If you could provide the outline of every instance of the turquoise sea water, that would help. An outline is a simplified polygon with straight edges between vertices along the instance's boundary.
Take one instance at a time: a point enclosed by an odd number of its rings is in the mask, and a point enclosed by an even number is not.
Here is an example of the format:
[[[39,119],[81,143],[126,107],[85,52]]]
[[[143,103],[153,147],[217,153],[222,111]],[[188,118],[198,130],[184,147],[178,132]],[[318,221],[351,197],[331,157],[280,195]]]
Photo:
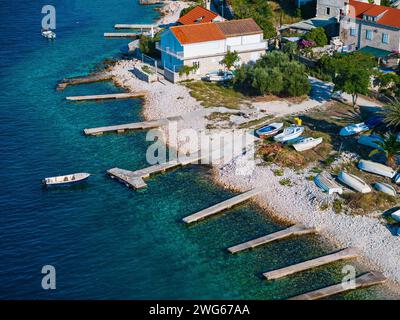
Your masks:
[[[5,299],[207,299],[280,299],[337,282],[341,277],[343,262],[272,282],[261,280],[260,273],[330,252],[333,248],[314,236],[287,240],[231,257],[226,251],[227,247],[286,227],[270,219],[256,206],[249,204],[237,207],[225,214],[190,227],[179,222],[185,216],[230,197],[234,194],[212,184],[208,168],[191,166],[151,178],[145,191],[135,192],[108,178],[104,171],[113,167],[136,169],[147,166],[144,154],[149,143],[145,141],[145,132],[97,137],[83,137],[82,130],[90,127],[138,121],[142,118],[140,100],[133,100],[81,103],[67,103],[64,98],[68,95],[116,92],[122,90],[107,82],[71,87],[60,93],[54,89],[61,78],[86,74],[104,59],[118,55],[120,46],[127,40],[105,40],[101,34],[110,31],[115,23],[151,23],[158,15],[152,6],[139,7],[136,0],[117,0],[53,1],[57,11],[57,40],[51,43],[40,36],[41,7],[45,2],[24,0],[16,2],[8,1],[1,4],[1,28],[4,32],[0,49],[0,127],[0,180],[0,298]],[[84,171],[93,173],[87,185],[70,189],[44,190],[40,183],[42,177]],[[57,273],[57,290],[47,292],[41,288],[41,267],[48,264],[55,266]],[[386,289],[372,288],[341,296],[336,298],[381,298],[389,295]]]

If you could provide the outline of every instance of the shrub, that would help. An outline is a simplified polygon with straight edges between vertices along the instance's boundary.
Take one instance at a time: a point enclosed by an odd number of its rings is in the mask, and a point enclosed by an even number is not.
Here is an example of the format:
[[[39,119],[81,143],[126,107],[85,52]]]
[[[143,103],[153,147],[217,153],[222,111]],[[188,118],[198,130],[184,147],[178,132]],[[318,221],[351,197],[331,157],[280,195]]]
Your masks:
[[[288,178],[283,178],[285,179],[282,179],[278,182],[283,186],[292,186],[292,183],[290,179]]]
[[[315,46],[322,47],[328,44],[328,38],[325,31],[322,27],[317,27],[319,28],[315,28],[308,32],[304,37],[305,40],[311,41],[315,43]]]

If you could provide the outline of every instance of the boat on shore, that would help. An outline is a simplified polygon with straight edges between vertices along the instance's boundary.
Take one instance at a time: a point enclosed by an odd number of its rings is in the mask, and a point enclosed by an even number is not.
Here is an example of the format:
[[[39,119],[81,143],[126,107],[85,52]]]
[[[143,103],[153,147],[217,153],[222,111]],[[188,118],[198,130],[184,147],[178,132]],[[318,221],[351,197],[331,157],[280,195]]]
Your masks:
[[[340,136],[349,136],[353,135],[366,131],[370,130],[370,128],[363,122],[356,124],[352,124],[342,128],[339,133]]]
[[[360,178],[352,174],[347,173],[343,171],[341,172],[340,172],[338,176],[338,180],[355,190],[362,193],[368,193],[372,191],[369,185]]]
[[[274,139],[277,142],[285,142],[294,139],[298,137],[303,133],[305,128],[303,126],[299,126],[293,125],[293,126],[286,128],[285,128],[283,132],[275,136]]]
[[[379,183],[375,183],[373,186],[376,190],[392,196],[396,196],[397,194],[397,192],[395,188],[389,184],[387,183],[383,183],[377,182]]]
[[[90,174],[88,173],[76,173],[67,175],[51,177],[46,178],[42,181],[45,186],[66,186],[73,185],[81,183],[85,181],[89,178]]]
[[[319,173],[314,179],[315,184],[323,190],[327,192],[331,195],[331,194],[336,193],[341,194],[343,193],[343,189],[339,184],[335,182],[334,178],[328,173]]]
[[[357,142],[362,145],[364,145],[372,148],[375,149],[381,150],[382,148],[376,143],[383,142],[383,140],[380,136],[372,135],[361,135],[358,140]]]
[[[323,141],[322,137],[318,138],[307,137],[300,141],[300,142],[293,144],[293,148],[294,147],[296,151],[305,151],[313,148],[320,144]]]
[[[256,130],[256,134],[261,138],[263,138],[277,134],[284,124],[282,123],[272,123]]]
[[[391,217],[398,222],[400,222],[400,209],[399,209],[395,211],[392,213],[391,212]]]
[[[214,82],[222,82],[230,80],[233,78],[233,73],[230,71],[225,71],[219,70],[221,71],[217,71],[211,72],[207,74],[206,75],[204,79],[207,81]]]
[[[379,175],[390,178],[392,178],[396,175],[396,171],[389,167],[380,163],[375,162],[366,160],[360,160],[358,164],[358,168],[361,170]]]

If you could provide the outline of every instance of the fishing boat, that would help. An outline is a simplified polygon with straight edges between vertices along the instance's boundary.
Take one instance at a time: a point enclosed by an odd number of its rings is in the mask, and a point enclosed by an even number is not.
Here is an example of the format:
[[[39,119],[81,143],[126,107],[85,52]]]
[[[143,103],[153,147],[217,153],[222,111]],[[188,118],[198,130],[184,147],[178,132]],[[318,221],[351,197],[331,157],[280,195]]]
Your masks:
[[[91,175],[88,173],[75,173],[73,174],[60,176],[50,177],[43,179],[43,184],[47,186],[65,186],[77,184],[84,182]]]
[[[379,183],[375,183],[373,186],[376,190],[392,196],[396,196],[397,194],[397,192],[395,188],[389,184],[385,183],[382,183],[378,182]]]
[[[207,74],[206,73],[205,80],[212,82],[223,82],[229,80],[231,80],[233,77],[233,73],[229,71],[224,71],[221,70],[217,71],[211,72]]]
[[[338,178],[341,182],[345,184],[355,190],[362,193],[368,193],[372,191],[368,184],[358,177],[352,174],[347,173],[343,171],[339,173]]]
[[[396,175],[396,171],[392,169],[392,168],[382,164],[376,162],[365,160],[360,160],[358,164],[358,168],[361,170],[379,175],[390,178],[392,178]]]
[[[369,129],[369,127],[363,122],[356,124],[352,124],[348,126],[344,127],[340,130],[339,135],[344,136],[348,136],[357,134],[364,131],[368,131]]]
[[[284,124],[282,123],[272,123],[257,130],[256,129],[256,134],[261,138],[263,138],[277,134]]]
[[[43,37],[50,39],[55,39],[56,37],[56,36],[55,32],[54,32],[50,30],[42,30],[41,33]]]
[[[372,135],[361,135],[357,142],[362,145],[364,145],[372,148],[381,150],[382,148],[376,143],[383,142],[383,140],[380,136]]]
[[[279,134],[274,137],[274,140],[278,142],[283,142],[288,141],[294,139],[298,137],[304,132],[304,127],[302,126],[298,126],[294,125],[287,128],[285,128],[283,132]]]
[[[336,193],[342,194],[343,193],[343,189],[340,185],[336,183],[333,177],[328,173],[319,173],[314,179],[315,184],[323,190],[327,192],[331,195],[331,194]]]
[[[400,222],[400,209],[396,210],[395,212],[391,213],[391,217],[395,220],[399,222]]]
[[[293,144],[293,146],[295,149],[295,150],[300,152],[303,151],[311,149],[322,143],[323,140],[322,137],[318,138],[306,137],[308,138],[305,138],[301,141],[297,143]]]

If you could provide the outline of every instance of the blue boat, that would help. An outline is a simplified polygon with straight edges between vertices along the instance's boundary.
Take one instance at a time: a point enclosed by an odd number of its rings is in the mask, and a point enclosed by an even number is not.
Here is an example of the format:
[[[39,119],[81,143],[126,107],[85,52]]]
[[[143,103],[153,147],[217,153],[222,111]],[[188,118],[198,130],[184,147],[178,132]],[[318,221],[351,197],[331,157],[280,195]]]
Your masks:
[[[279,130],[283,127],[283,123],[272,123],[257,130],[256,129],[256,134],[261,138],[274,135],[279,132]]]

